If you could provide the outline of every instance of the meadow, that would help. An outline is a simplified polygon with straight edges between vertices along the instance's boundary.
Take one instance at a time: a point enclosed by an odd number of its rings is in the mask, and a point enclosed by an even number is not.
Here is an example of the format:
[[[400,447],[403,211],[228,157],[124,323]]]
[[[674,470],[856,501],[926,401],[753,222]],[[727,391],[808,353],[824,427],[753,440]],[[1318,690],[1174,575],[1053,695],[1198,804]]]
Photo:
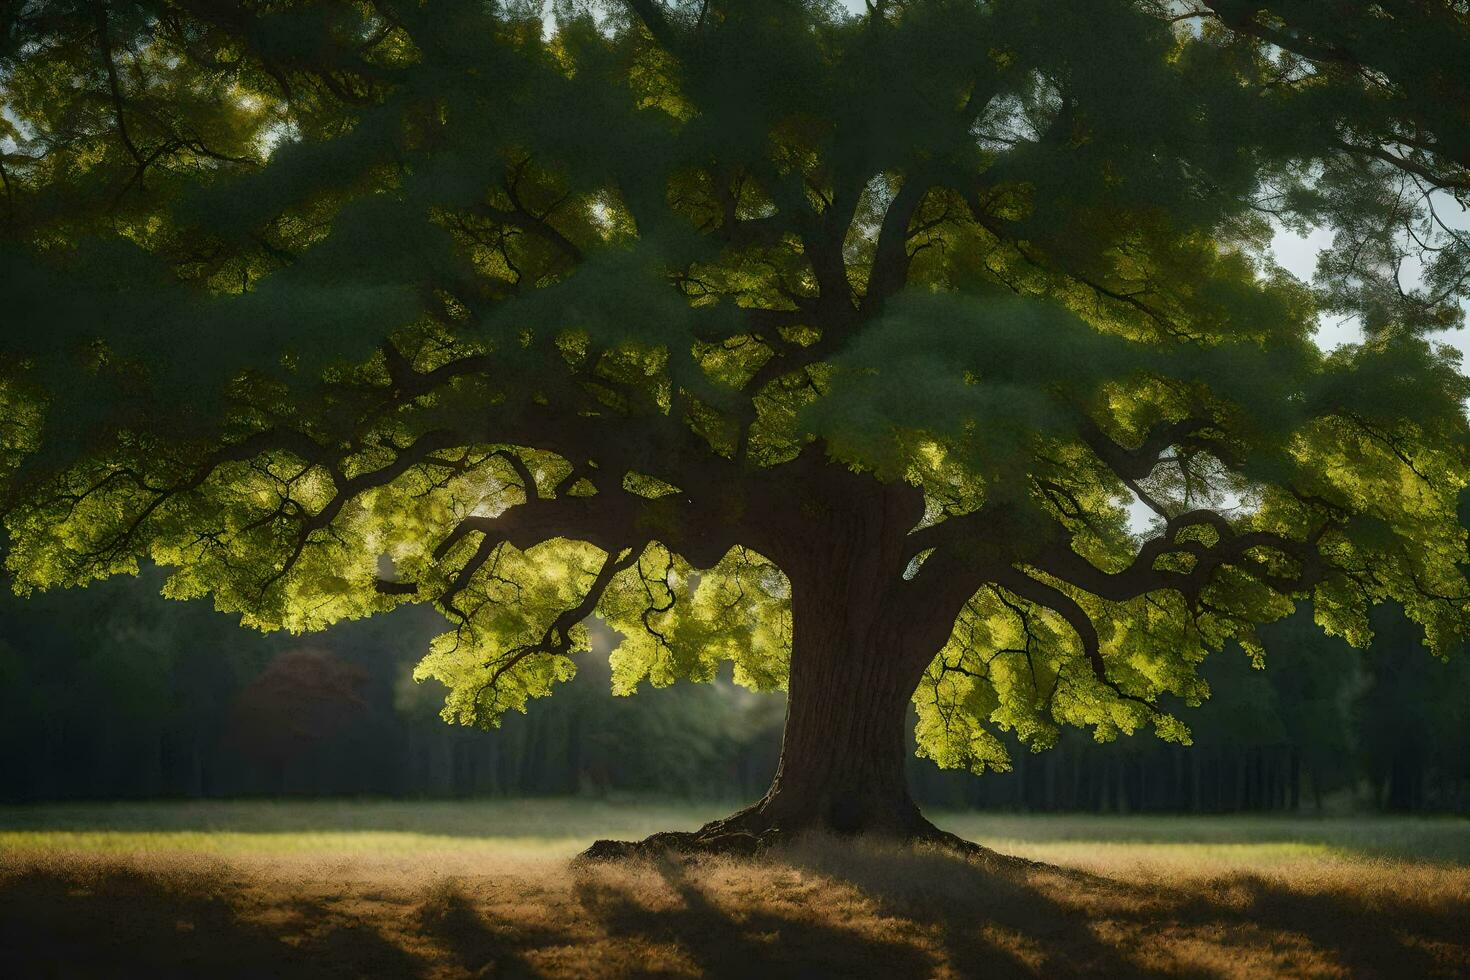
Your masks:
[[[595,837],[637,837],[659,829],[691,827],[730,808],[649,801],[526,800],[413,803],[361,801],[158,803],[0,807],[0,975],[7,976],[884,976],[1470,976],[1470,822],[1462,819],[936,815],[937,822],[1010,858],[963,859],[948,853],[813,839],[754,860],[711,858],[587,864],[570,860]]]

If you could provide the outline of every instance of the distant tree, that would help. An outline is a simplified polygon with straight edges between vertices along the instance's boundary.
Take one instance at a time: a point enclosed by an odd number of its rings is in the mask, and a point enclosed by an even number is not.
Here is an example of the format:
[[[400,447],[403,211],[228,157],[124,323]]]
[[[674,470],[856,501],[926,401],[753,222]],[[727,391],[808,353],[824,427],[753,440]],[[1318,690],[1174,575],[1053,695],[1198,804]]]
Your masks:
[[[284,788],[286,770],[292,760],[304,754],[314,744],[334,736],[346,727],[369,706],[361,691],[368,679],[367,671],[343,661],[328,651],[306,647],[283,651],[241,693],[233,709],[232,736],[244,753],[266,762],[278,775],[279,788]]]
[[[101,584],[82,596],[49,595],[23,602],[7,595],[0,602],[0,773],[0,800],[196,795],[209,791],[214,749],[224,728],[230,701],[269,661],[273,644],[265,638],[243,635],[235,624],[199,603],[164,603],[154,595],[166,576],[151,568],[139,580],[116,580]]]
[[[739,684],[789,690],[782,762],[764,799],[684,843],[809,829],[934,837],[906,789],[902,724],[912,699],[923,756],[977,772],[1008,765],[997,729],[1045,747],[1064,725],[1188,738],[1158,699],[1201,700],[1201,658],[1312,598],[1320,625],[1362,644],[1371,603],[1398,600],[1441,654],[1467,632],[1465,538],[1454,508],[1467,476],[1464,376],[1425,332],[1453,324],[1466,291],[1466,240],[1435,211],[1470,188],[1467,14],[1451,2],[1185,4],[1142,0],[873,0],[855,17],[817,0],[558,2],[552,31],[535,3],[430,0],[218,4],[196,0],[33,2],[3,12],[5,330],[0,435],[9,567],[21,590],[79,584],[157,562],[173,569],[167,595],[205,596],[260,628],[305,631],[417,601],[433,601],[451,623],[418,668],[448,686],[446,718],[488,725],[570,677],[594,612],[626,637],[612,658],[615,689],[711,678],[727,659]],[[1272,264],[1270,219],[1336,231],[1314,291]],[[1324,355],[1310,339],[1319,311],[1360,316],[1365,341]],[[1140,535],[1127,519],[1134,502],[1153,515]]]
[[[1390,810],[1410,811],[1434,808],[1463,810],[1470,801],[1470,662],[1461,656],[1446,664],[1421,655],[1419,629],[1394,608],[1386,607],[1374,611],[1375,638],[1363,657],[1368,679],[1355,703],[1355,728],[1358,735],[1358,753],[1365,775],[1371,780],[1377,805]]]
[[[1310,781],[1311,802],[1320,810],[1325,793],[1351,786],[1357,777],[1350,717],[1351,698],[1362,683],[1360,656],[1340,640],[1322,635],[1313,625],[1309,609],[1303,609],[1273,626],[1263,638],[1268,650],[1266,675],[1274,691],[1287,744],[1292,754],[1292,807],[1299,804],[1302,768]],[[1413,654],[1429,661],[1421,647]]]

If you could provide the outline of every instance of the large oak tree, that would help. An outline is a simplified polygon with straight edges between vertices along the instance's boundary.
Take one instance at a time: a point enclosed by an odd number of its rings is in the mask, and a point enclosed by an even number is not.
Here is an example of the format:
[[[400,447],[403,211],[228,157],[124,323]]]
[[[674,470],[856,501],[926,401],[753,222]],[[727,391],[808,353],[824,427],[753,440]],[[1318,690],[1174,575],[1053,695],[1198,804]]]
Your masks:
[[[449,623],[418,669],[448,686],[447,719],[488,725],[570,677],[595,614],[624,635],[613,657],[618,690],[711,678],[728,659],[740,684],[789,692],[783,759],[767,797],[697,839],[823,829],[926,836],[903,779],[905,712],[917,706],[919,751],[944,767],[1004,768],[1000,730],[1045,748],[1064,724],[1188,739],[1160,698],[1196,703],[1208,693],[1195,667],[1232,639],[1260,656],[1251,629],[1310,600],[1322,627],[1361,643],[1373,603],[1399,601],[1442,654],[1470,628],[1458,494],[1470,479],[1463,375],[1431,333],[1457,324],[1467,288],[1467,241],[1450,216],[1470,189],[1470,22],[1463,2],[872,0],[856,15],[819,0],[557,3],[468,0],[32,0],[0,6],[4,325],[0,348],[0,458],[8,571],[20,591],[75,585],[156,563],[170,568],[169,596],[206,596],[257,628],[309,631],[409,602],[434,602]],[[1334,233],[1310,286],[1275,265],[1268,246],[1275,226]],[[1324,354],[1311,338],[1320,315],[1358,317],[1364,340]]]

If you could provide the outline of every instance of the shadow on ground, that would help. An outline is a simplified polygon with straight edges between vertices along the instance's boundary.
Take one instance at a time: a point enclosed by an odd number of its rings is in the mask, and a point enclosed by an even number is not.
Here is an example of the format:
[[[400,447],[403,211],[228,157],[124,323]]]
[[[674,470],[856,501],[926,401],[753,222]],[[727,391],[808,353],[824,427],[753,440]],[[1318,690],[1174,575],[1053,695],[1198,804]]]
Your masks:
[[[785,857],[790,864],[849,884],[886,914],[931,926],[944,964],[958,975],[1133,976],[1259,976],[1263,975],[1385,977],[1470,976],[1470,877],[1464,870],[1367,862],[1324,875],[1237,873],[1169,881],[1153,876],[1099,875],[1067,868],[1039,866],[1024,874],[994,870],[943,853],[872,849],[851,852],[820,844],[791,850]],[[1019,969],[1011,970],[1000,954],[1007,953]]]
[[[555,862],[443,874],[320,868],[282,872],[225,865],[97,864],[74,860],[0,870],[0,975],[17,977],[628,976],[794,977],[1051,976],[1470,976],[1470,892],[1463,871],[1412,868],[1402,885],[1356,877],[1303,881],[1248,874],[1176,882],[1093,875],[1063,869],[1002,867],[931,851],[854,847],[816,840],[759,862],[678,859],[571,867]]]
[[[322,975],[324,966],[339,975],[414,975],[417,971],[413,958],[366,922],[336,921],[320,905],[282,900],[294,919],[312,920],[317,924],[299,933],[271,924],[244,920],[238,912],[236,886],[221,872],[159,873],[119,866],[75,872],[35,869],[0,880],[0,974],[13,977],[143,976],[160,977],[302,977]]]

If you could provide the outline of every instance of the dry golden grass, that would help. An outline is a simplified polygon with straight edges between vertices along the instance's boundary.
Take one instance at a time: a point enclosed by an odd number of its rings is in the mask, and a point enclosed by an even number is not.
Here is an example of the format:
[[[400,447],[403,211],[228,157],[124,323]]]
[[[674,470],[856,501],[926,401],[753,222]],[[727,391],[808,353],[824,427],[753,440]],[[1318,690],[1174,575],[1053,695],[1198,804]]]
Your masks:
[[[1306,976],[1313,977],[1470,975],[1470,865],[1375,855],[1368,850],[1275,843],[1263,822],[1034,821],[1040,839],[1027,841],[1025,818],[998,818],[987,841],[1011,839],[1013,850],[1055,862],[1041,867],[989,866],[938,852],[813,840],[758,861],[707,859],[575,866],[565,846],[528,849],[516,826],[501,840],[429,834],[421,841],[355,848],[319,835],[314,847],[260,841],[214,853],[186,847],[112,848],[4,834],[7,814],[0,818],[0,976],[717,976]],[[1463,842],[1469,823],[1430,825],[1433,836]],[[1184,842],[1158,840],[1173,825],[1197,840],[1194,861]],[[565,830],[547,810],[548,835],[561,842]],[[1082,840],[1092,825],[1095,848]]]

